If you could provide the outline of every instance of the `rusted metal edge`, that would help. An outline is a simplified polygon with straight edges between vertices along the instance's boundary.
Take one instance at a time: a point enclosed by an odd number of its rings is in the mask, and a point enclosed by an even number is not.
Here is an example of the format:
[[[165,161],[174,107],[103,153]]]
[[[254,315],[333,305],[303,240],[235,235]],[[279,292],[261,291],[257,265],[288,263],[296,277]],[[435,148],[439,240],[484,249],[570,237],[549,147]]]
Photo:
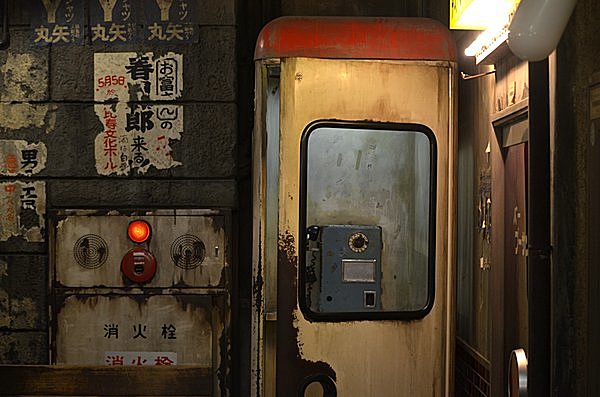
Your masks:
[[[435,20],[426,18],[385,18],[315,17],[282,17],[269,22],[261,32],[256,43],[254,60],[274,58],[299,57],[351,59],[430,60],[440,60],[457,61],[456,46],[449,30],[441,23]]]
[[[314,362],[302,358],[301,347],[302,342],[299,338],[299,330],[295,325],[295,311],[298,307],[297,302],[297,267],[298,259],[295,240],[292,233],[286,231],[278,236],[278,298],[277,361],[285,364],[277,367],[277,374],[276,378],[278,395],[304,395],[303,390],[312,378],[318,377],[329,379],[335,384],[336,378],[336,372],[328,363],[322,361]],[[325,396],[336,395],[327,392]]]

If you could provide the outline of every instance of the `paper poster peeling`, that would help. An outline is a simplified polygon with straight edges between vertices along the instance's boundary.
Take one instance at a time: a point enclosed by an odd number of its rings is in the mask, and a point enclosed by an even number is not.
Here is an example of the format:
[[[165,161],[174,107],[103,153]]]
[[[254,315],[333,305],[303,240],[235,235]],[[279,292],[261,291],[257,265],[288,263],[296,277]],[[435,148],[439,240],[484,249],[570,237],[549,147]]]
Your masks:
[[[40,181],[12,181],[0,183],[0,241],[6,241],[13,236],[20,236],[31,242],[44,242],[43,232],[44,226],[45,204],[46,195],[45,190],[45,183]]]
[[[153,52],[145,53],[124,52],[122,53],[98,53],[94,54],[95,101],[103,103],[95,106],[95,111],[103,126],[103,131],[96,137],[95,148],[96,170],[100,175],[128,175],[135,171],[139,174],[146,173],[151,165],[160,170],[182,165],[173,159],[169,140],[180,140],[183,129],[183,106],[163,103],[181,97],[183,90],[183,55],[170,52],[162,56],[154,57]]]
[[[153,52],[145,53],[124,52],[122,53],[94,53],[94,61],[95,101],[104,102],[109,100],[128,101],[135,101],[148,100],[155,101],[174,100],[180,97],[183,91],[183,55],[170,52],[162,56],[154,57]]]
[[[104,127],[104,131],[96,137],[95,146],[96,170],[100,175],[127,175],[136,169],[139,174],[146,173],[151,165],[158,169],[165,169],[181,165],[181,163],[173,159],[169,140],[180,140],[183,129],[183,107],[179,105],[135,104],[114,103],[103,105],[95,105],[95,111]]]
[[[41,142],[37,143],[29,143],[23,140],[0,140],[0,171],[0,175],[4,176],[31,175],[37,174],[45,168],[47,156],[47,149],[45,144]]]

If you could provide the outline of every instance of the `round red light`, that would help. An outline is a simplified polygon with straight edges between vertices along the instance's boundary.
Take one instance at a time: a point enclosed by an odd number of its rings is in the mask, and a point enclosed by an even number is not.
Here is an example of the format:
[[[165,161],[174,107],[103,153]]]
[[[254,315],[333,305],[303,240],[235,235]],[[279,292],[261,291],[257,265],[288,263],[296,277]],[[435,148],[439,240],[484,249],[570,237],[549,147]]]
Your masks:
[[[145,242],[150,238],[151,230],[150,225],[146,221],[140,220],[136,220],[129,223],[128,228],[128,236],[133,242],[137,243],[141,243]]]

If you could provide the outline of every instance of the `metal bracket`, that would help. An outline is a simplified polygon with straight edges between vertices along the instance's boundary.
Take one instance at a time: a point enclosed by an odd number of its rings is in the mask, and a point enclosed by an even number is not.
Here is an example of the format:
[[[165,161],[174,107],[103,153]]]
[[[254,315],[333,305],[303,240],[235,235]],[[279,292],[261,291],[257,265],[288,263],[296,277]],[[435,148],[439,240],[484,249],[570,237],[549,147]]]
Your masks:
[[[496,70],[492,70],[490,71],[474,75],[472,75],[462,72],[460,72],[461,78],[464,80],[469,80],[479,78],[488,75],[497,73],[496,72]]]

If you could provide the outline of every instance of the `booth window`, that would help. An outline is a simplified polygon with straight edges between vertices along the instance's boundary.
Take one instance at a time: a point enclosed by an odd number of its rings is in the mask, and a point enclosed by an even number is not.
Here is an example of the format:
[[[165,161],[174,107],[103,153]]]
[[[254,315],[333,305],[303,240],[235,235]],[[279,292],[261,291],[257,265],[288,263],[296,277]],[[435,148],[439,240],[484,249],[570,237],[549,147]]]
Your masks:
[[[299,293],[301,309],[310,320],[322,321],[401,318],[399,319],[421,318],[429,312],[433,304],[434,296],[436,145],[434,134],[425,126],[413,124],[346,123],[342,122],[316,122],[307,127],[302,140],[301,194],[300,213],[301,240]]]

